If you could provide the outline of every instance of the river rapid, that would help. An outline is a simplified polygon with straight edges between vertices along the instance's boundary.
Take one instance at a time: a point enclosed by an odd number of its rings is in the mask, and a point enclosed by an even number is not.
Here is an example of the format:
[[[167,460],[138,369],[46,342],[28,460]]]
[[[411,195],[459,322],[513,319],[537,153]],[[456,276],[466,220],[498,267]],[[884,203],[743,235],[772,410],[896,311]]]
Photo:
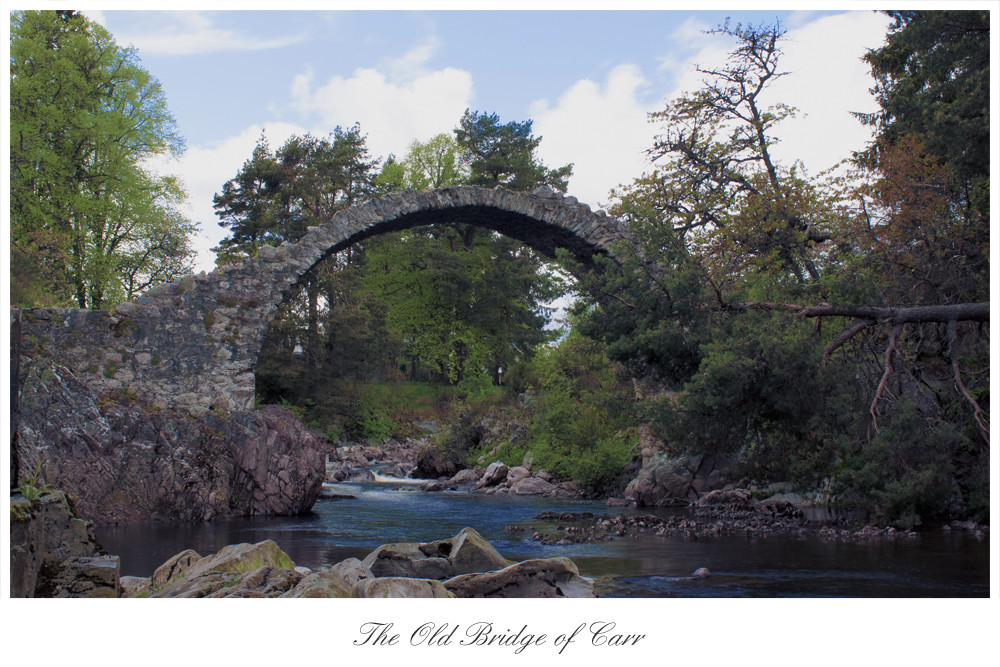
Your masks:
[[[397,479],[378,483],[326,485],[329,493],[353,497],[320,499],[308,515],[176,524],[158,523],[98,526],[95,533],[105,550],[121,557],[121,575],[148,576],[164,561],[188,547],[205,556],[231,544],[272,539],[298,564],[313,568],[333,564],[350,557],[363,558],[382,543],[427,542],[452,536],[466,526],[474,527],[510,560],[567,555],[576,562],[582,575],[594,578],[599,597],[989,597],[989,541],[962,530],[946,531],[939,526],[925,528],[915,537],[860,542],[823,539],[815,535],[750,538],[731,536],[692,539],[646,535],[616,538],[606,542],[558,545],[532,539],[533,533],[553,527],[553,522],[534,518],[545,511],[617,515],[623,511],[594,501],[485,495],[455,492],[424,492]],[[707,578],[693,578],[689,575],[702,566],[712,573]],[[689,510],[665,509],[654,512],[663,518]]]

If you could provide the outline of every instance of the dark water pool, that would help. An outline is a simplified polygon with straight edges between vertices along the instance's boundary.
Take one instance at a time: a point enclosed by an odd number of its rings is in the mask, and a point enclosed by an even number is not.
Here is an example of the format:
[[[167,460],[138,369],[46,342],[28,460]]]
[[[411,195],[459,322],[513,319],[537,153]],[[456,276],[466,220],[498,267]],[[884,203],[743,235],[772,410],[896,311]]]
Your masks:
[[[356,498],[318,501],[312,513],[304,516],[173,524],[164,523],[97,527],[97,537],[108,552],[120,555],[123,575],[148,576],[159,564],[188,547],[204,555],[230,544],[274,539],[297,564],[313,567],[353,557],[362,558],[382,543],[428,541],[450,537],[467,525],[477,529],[504,555],[515,560],[538,557],[565,556],[574,559],[583,575],[595,578],[600,597],[989,597],[989,543],[963,531],[925,530],[917,538],[859,544],[809,538],[777,537],[759,538],[723,537],[693,541],[663,537],[619,538],[611,542],[560,546],[531,541],[532,519],[544,510],[618,514],[596,502],[447,493],[427,493],[404,487],[343,484],[335,490]],[[700,567],[708,568],[713,575],[704,579],[684,578]],[[524,533],[504,530],[511,523],[530,526]]]

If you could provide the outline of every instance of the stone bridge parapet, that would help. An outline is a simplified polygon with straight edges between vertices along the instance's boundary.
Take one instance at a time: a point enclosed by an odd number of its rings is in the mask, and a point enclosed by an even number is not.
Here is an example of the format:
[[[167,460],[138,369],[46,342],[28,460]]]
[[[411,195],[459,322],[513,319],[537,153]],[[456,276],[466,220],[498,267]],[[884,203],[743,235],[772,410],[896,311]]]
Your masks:
[[[329,222],[313,228],[297,243],[262,247],[257,257],[157,287],[133,301],[117,305],[111,312],[73,309],[33,309],[21,311],[21,338],[24,354],[52,356],[56,362],[73,370],[79,380],[99,393],[138,399],[151,407],[185,409],[195,416],[211,409],[223,413],[251,409],[254,403],[255,365],[271,317],[291,287],[322,259],[370,236],[433,223],[465,223],[488,228],[515,238],[550,258],[562,247],[587,264],[595,254],[610,254],[615,243],[626,237],[625,226],[617,219],[545,187],[531,193],[465,186],[434,190],[397,192],[338,212]]]

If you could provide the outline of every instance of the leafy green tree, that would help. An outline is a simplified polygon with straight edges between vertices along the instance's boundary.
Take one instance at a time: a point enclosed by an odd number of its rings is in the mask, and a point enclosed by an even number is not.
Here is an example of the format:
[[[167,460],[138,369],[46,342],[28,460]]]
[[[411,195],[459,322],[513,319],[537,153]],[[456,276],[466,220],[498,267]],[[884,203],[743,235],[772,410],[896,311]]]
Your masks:
[[[462,162],[458,144],[452,136],[443,133],[433,137],[426,142],[412,141],[408,148],[408,152],[403,161],[399,161],[393,156],[387,158],[376,180],[376,188],[379,193],[383,193],[407,189],[418,190],[447,187],[468,182],[467,169]]]
[[[215,207],[221,225],[231,231],[216,249],[218,263],[228,263],[256,255],[262,245],[277,245],[284,241],[296,242],[304,236],[308,227],[325,223],[336,212],[370,195],[374,187],[374,171],[378,161],[369,157],[365,136],[357,125],[345,129],[338,127],[327,137],[293,136],[274,152],[262,135],[251,157],[215,198]],[[286,300],[271,327],[265,350],[274,350],[281,363],[271,363],[266,353],[258,375],[272,367],[279,375],[305,378],[304,387],[312,387],[322,375],[324,313],[329,311],[320,302],[334,303],[342,290],[343,272],[356,263],[349,252],[342,257],[329,259],[310,271]],[[301,350],[305,370],[296,371],[297,349]],[[278,354],[274,345],[285,351]]]
[[[526,373],[526,392],[529,397],[530,433],[528,444],[537,466],[578,482],[595,495],[621,490],[621,472],[634,456],[634,446],[638,438],[635,426],[634,399],[631,383],[624,379],[619,366],[609,362],[602,345],[572,330],[559,344],[544,348],[531,363]]]
[[[190,271],[193,254],[188,238],[195,228],[173,208],[184,198],[177,179],[155,175],[143,164],[152,157],[177,154],[184,148],[159,83],[140,65],[134,49],[119,47],[107,30],[72,11],[19,11],[11,14],[11,113],[10,196],[12,263],[15,282],[27,281],[31,284],[13,291],[33,305],[74,304],[82,308],[105,308],[135,295],[157,281],[171,280]]]
[[[514,241],[499,235],[489,235],[479,239],[473,248],[455,247],[448,233],[435,228],[421,228],[380,239],[368,246],[363,285],[388,303],[387,319],[406,341],[403,352],[410,377],[421,377],[420,369],[431,370],[432,376],[456,383],[467,376],[485,373],[498,379],[499,369],[531,354],[536,345],[549,339],[551,334],[545,331],[544,305],[560,292],[554,276],[547,273],[536,255]]]
[[[425,142],[415,141],[411,143],[404,163],[408,177],[408,188],[415,189],[441,188],[468,182],[469,176],[461,158],[460,146],[452,136],[442,133]]]
[[[475,112],[467,109],[455,131],[455,137],[470,171],[469,184],[490,187],[500,185],[515,190],[532,190],[544,184],[565,192],[572,169],[572,164],[555,169],[548,169],[538,160],[534,153],[542,138],[531,134],[532,121],[501,123],[498,115]]]

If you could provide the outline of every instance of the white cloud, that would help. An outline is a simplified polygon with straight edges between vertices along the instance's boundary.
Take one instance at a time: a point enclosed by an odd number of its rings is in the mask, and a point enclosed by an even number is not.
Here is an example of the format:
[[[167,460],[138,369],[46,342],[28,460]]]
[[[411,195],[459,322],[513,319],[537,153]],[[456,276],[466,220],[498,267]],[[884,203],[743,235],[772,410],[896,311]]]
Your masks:
[[[880,47],[883,42],[890,22],[889,17],[871,12],[849,12],[820,18],[787,33],[781,69],[790,73],[778,81],[769,92],[770,99],[783,101],[799,109],[799,116],[784,122],[778,130],[781,141],[774,151],[775,156],[787,164],[798,158],[803,161],[810,174],[815,174],[850,156],[851,152],[863,148],[871,138],[871,130],[852,116],[850,112],[872,112],[879,107],[869,91],[873,84],[869,67],[860,60],[868,49]]]
[[[411,49],[400,57],[387,59],[384,64],[393,80],[402,81],[409,79],[414,79],[427,74],[426,64],[437,50],[440,44],[440,39],[431,36]]]
[[[373,156],[404,155],[412,139],[426,140],[439,133],[452,131],[473,97],[472,78],[470,72],[449,67],[440,70],[418,73],[391,80],[384,73],[372,68],[357,69],[350,77],[334,76],[321,85],[315,86],[313,74],[309,71],[294,78],[291,88],[292,101],[299,110],[316,118],[316,123],[328,127],[348,127],[360,121],[362,131],[367,134],[369,150]],[[404,56],[393,70],[398,76],[404,70],[414,72],[416,60]],[[406,67],[398,66],[406,60]]]
[[[149,14],[142,26],[135,25],[116,32],[115,37],[120,44],[131,44],[145,54],[184,55],[203,54],[226,51],[256,51],[291,45],[303,40],[305,35],[263,38],[242,34],[232,30],[214,26],[212,17],[198,11],[163,11]],[[88,16],[104,24],[104,14],[87,11]]]
[[[574,175],[570,181],[570,193],[592,205],[604,205],[609,190],[640,175],[647,167],[644,153],[660,129],[647,123],[647,113],[662,109],[667,101],[700,88],[704,77],[695,68],[723,66],[734,41],[719,36],[707,37],[701,31],[710,27],[691,17],[671,35],[672,50],[660,56],[658,69],[669,68],[677,72],[673,88],[653,103],[643,103],[641,93],[646,82],[638,66],[621,65],[609,73],[603,87],[588,79],[575,82],[552,107],[547,100],[538,100],[529,107],[536,135],[544,136],[538,153],[550,168],[574,161]],[[786,34],[780,68],[791,73],[777,81],[769,91],[766,103],[783,102],[800,109],[799,117],[787,120],[776,129],[781,142],[773,149],[775,157],[787,165],[801,159],[811,175],[828,168],[864,146],[871,134],[850,113],[875,110],[876,106],[868,90],[872,84],[868,68],[859,60],[867,49],[880,46],[887,30],[888,18],[871,12],[851,12],[829,16],[797,15],[794,28]]]
[[[652,128],[647,121],[647,109],[638,101],[640,88],[647,82],[637,65],[625,64],[617,67],[608,74],[603,85],[587,80],[580,80],[562,94],[553,108],[547,100],[537,100],[529,109],[534,134],[543,138],[538,150],[540,158],[550,167],[557,167],[570,162],[574,163],[574,174],[570,180],[569,193],[592,206],[604,206],[610,189],[620,184],[629,182],[643,173],[646,163],[643,151],[652,143]]]
[[[808,12],[796,14],[791,22],[796,26],[788,31],[781,46],[783,54],[779,62],[779,70],[788,73],[769,88],[764,97],[765,105],[782,102],[798,109],[797,117],[786,120],[775,129],[780,142],[773,150],[773,156],[786,165],[800,159],[812,175],[831,167],[865,145],[871,135],[869,129],[863,126],[851,115],[852,111],[865,112],[874,110],[877,106],[868,91],[872,84],[868,68],[860,60],[867,49],[878,47],[884,39],[889,21],[886,16],[866,11],[856,11],[827,16],[817,16]],[[734,42],[715,36],[690,58],[669,99],[699,89],[705,76],[695,70],[695,64],[706,68],[723,66]]]

